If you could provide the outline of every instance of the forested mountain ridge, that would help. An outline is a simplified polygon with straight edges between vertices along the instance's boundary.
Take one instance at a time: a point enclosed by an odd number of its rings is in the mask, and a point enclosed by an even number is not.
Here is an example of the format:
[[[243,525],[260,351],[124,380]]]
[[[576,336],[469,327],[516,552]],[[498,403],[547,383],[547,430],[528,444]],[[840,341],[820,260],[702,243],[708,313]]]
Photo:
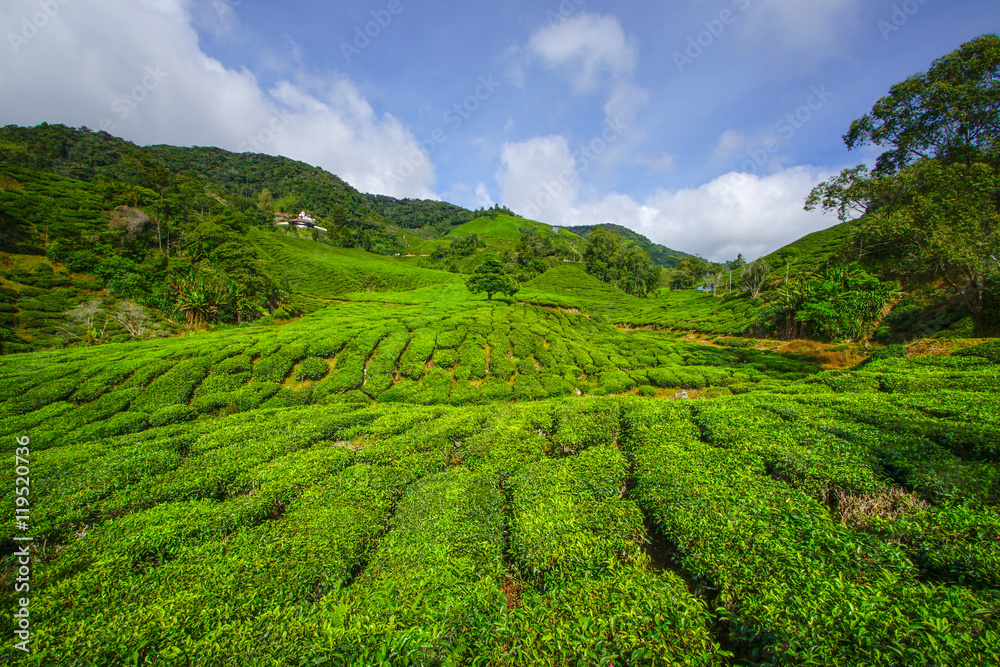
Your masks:
[[[654,263],[663,268],[676,268],[684,259],[694,257],[694,255],[669,248],[661,244],[654,243],[645,236],[621,225],[610,223],[603,223],[598,225],[584,225],[564,227],[568,230],[585,238],[589,235],[592,230],[599,227],[615,233],[623,239],[627,245],[635,245],[649,254]]]
[[[14,126],[0,127],[0,159],[5,165],[46,171],[88,182],[104,178],[151,190],[163,196],[191,181],[200,181],[228,199],[231,205],[244,210],[259,202],[260,193],[267,190],[273,199],[274,209],[294,213],[304,207],[317,217],[335,219],[342,224],[381,227],[390,221],[375,207],[375,197],[361,193],[340,178],[320,168],[287,158],[255,153],[235,153],[212,147],[180,147],[161,145],[143,147],[108,134],[56,125],[43,124],[32,128]],[[439,221],[433,215],[424,217],[424,224],[431,225]],[[438,202],[429,202],[425,206],[432,211]],[[456,207],[444,205],[450,213]]]

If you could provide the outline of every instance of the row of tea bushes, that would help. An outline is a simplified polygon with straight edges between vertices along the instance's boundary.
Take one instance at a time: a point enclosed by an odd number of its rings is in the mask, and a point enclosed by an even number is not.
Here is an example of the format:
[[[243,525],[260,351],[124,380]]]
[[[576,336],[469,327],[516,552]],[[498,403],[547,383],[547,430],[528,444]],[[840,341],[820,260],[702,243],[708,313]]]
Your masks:
[[[435,320],[416,307],[395,306],[385,316],[373,320],[371,311],[351,303],[333,306],[280,329],[253,327],[123,346],[104,346],[45,352],[2,369],[5,388],[0,391],[0,424],[60,402],[84,408],[104,397],[117,407],[125,398],[121,390],[138,389],[138,395],[127,395],[130,415],[107,428],[96,427],[77,434],[77,438],[108,437],[209,415],[251,410],[266,404],[270,407],[333,403],[359,405],[373,400],[430,404],[470,404],[514,400],[533,400],[577,394],[600,395],[619,394],[637,390],[723,388],[773,378],[795,379],[816,370],[808,363],[756,351],[708,347],[649,332],[622,332],[581,315],[506,304],[478,306],[462,314],[458,303]],[[74,423],[76,429],[103,420],[83,413]],[[13,423],[43,423],[46,412]],[[45,440],[59,439],[56,429],[46,429]],[[192,412],[177,409],[160,412],[173,405],[187,405]]]
[[[739,453],[703,443],[685,405],[648,405],[627,414],[628,434],[626,448],[635,459],[636,493],[640,506],[652,516],[658,529],[677,544],[681,566],[715,593],[721,616],[728,620],[731,640],[742,642],[746,660],[771,664],[963,664],[994,661],[1000,654],[1000,620],[988,609],[997,602],[994,594],[977,595],[969,589],[920,583],[915,566],[899,546],[872,533],[853,530],[836,522],[827,508],[795,488],[745,464]],[[941,642],[941,632],[946,631],[950,640]]]

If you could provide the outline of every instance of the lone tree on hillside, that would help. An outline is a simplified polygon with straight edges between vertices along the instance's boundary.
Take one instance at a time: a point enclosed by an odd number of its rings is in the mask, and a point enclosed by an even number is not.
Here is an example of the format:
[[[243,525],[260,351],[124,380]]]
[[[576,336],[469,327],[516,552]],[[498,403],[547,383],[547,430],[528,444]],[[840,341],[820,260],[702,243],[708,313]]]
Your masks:
[[[510,297],[518,291],[519,286],[514,279],[507,274],[502,263],[495,255],[488,255],[470,277],[466,281],[467,288],[474,293],[486,292],[488,300],[491,300],[494,293],[501,293]]]
[[[759,295],[768,275],[771,269],[766,261],[762,258],[745,265],[741,268],[740,281],[741,288],[745,291],[750,293],[752,297],[756,299]]]

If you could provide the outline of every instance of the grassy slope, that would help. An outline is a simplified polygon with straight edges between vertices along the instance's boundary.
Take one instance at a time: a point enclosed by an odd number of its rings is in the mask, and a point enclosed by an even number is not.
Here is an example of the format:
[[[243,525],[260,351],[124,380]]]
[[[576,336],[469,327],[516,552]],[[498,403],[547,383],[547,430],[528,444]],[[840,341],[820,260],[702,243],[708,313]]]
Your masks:
[[[426,240],[409,237],[410,246],[408,252],[415,255],[428,254],[438,247],[446,245],[448,241],[463,239],[475,234],[486,243],[487,249],[496,252],[507,250],[514,251],[521,235],[520,229],[533,229],[540,235],[551,238],[557,246],[565,249],[578,248],[582,253],[583,239],[564,229],[554,233],[551,226],[534,221],[502,214],[495,217],[488,216],[475,219],[454,228],[442,239]]]
[[[375,277],[385,282],[382,288],[392,290],[410,290],[428,285],[460,283],[461,277],[446,272],[420,268],[405,264],[394,259],[372,254],[359,249],[341,249],[294,236],[252,230],[248,238],[265,258],[269,272],[288,280],[294,293],[315,299],[328,299],[361,289],[366,277]]]
[[[650,327],[710,333],[740,334],[752,325],[757,309],[747,299],[735,294],[719,297],[710,296],[696,290],[674,291],[662,288],[644,300],[631,296],[586,274],[578,264],[553,268],[524,285],[515,298],[542,306],[579,309],[584,312],[598,314],[611,322],[636,327]]]
[[[284,328],[236,330],[169,340],[0,358],[0,425],[9,454],[15,433],[32,439],[32,533],[50,548],[34,555],[32,575],[33,654],[2,648],[11,664],[121,664],[133,659],[140,664],[283,664],[323,660],[336,664],[378,664],[380,650],[394,664],[578,664],[663,664],[680,656],[693,665],[725,665],[724,647],[745,664],[992,664],[999,653],[1000,471],[996,463],[998,365],[979,357],[891,359],[851,372],[824,373],[791,383],[766,377],[745,394],[686,404],[646,399],[569,399],[467,407],[374,405],[365,397],[305,404],[296,396],[320,394],[320,387],[276,388],[303,354],[335,359],[363,358],[366,335],[377,322],[390,320],[361,380],[401,353],[407,374],[423,375],[423,395],[444,397],[460,388],[422,358],[443,359],[461,330],[505,331],[513,353],[546,325],[585,332],[588,344],[604,349],[615,333],[583,319],[499,304],[477,308],[455,297],[437,305],[372,309],[369,304],[340,304]],[[5,494],[2,553],[13,552],[13,495]],[[222,386],[237,387],[229,408],[204,411]],[[671,343],[670,355],[712,355],[715,351]],[[635,354],[642,334],[622,338],[620,354]],[[551,336],[533,350],[552,353],[564,340]],[[418,342],[428,319],[447,324]],[[0,577],[9,584],[16,564],[7,557]],[[12,608],[12,586],[5,585],[0,600]],[[0,471],[0,483],[14,486],[11,469]],[[425,322],[408,340],[405,326]],[[10,616],[4,615],[0,630],[11,634]]]
[[[856,220],[835,225],[827,229],[809,234],[779,249],[765,257],[772,269],[772,278],[784,279],[787,259],[791,276],[802,276],[820,269],[830,260],[834,260],[844,254],[850,232],[857,225]]]

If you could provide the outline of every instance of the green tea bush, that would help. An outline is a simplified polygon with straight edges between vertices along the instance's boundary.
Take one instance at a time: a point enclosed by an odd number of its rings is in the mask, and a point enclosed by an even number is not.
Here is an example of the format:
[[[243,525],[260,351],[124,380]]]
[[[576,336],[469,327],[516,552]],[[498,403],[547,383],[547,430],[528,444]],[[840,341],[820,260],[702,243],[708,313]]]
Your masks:
[[[965,357],[977,357],[985,359],[995,364],[1000,364],[1000,339],[993,340],[954,352],[954,355]]]
[[[308,387],[300,390],[295,390],[284,388],[280,389],[276,394],[262,403],[261,407],[266,409],[271,408],[290,407],[308,405],[312,399],[312,389]]]
[[[368,651],[390,642],[393,635],[406,633],[409,643],[420,648],[412,657],[413,661],[433,663],[467,660],[481,651],[482,643],[487,642],[504,599],[499,587],[502,579],[502,495],[488,477],[458,468],[427,477],[401,501],[390,530],[352,590],[353,613],[366,621],[357,640]],[[389,629],[388,635],[370,631],[380,626]]]
[[[251,356],[244,354],[238,354],[233,356],[229,356],[218,362],[212,369],[213,373],[226,373],[235,375],[253,372],[253,366]]]
[[[213,371],[200,383],[193,393],[192,402],[196,401],[200,398],[211,394],[224,393],[235,391],[248,384],[251,379],[251,372],[237,373],[218,372]]]
[[[363,391],[369,395],[374,397],[388,389],[393,383],[398,362],[410,340],[409,332],[399,330],[391,333],[383,339],[373,353],[365,369],[365,378]]]
[[[538,665],[607,664],[652,665],[681,664],[695,666],[726,665],[729,654],[721,650],[710,632],[711,617],[703,603],[690,595],[680,577],[670,572],[653,573],[643,565],[613,568],[609,576],[578,581],[573,586],[561,587],[543,594],[521,591],[520,599],[498,624],[490,646],[491,660],[497,664]],[[676,662],[683,655],[683,663]]]
[[[4,405],[6,414],[25,414],[33,411],[55,402],[65,400],[75,393],[78,383],[76,379],[66,379],[62,380],[56,380],[26,391],[22,395],[9,400]]]
[[[329,367],[325,359],[313,356],[310,356],[303,360],[299,366],[295,378],[299,382],[306,381],[318,381],[325,377],[329,371]]]
[[[684,565],[695,577],[720,590],[719,599],[733,639],[747,641],[754,654],[768,660],[799,664],[819,660],[828,664],[887,664],[885,659],[924,662],[938,655],[950,663],[964,655],[986,659],[997,636],[994,621],[953,613],[958,609],[969,610],[984,602],[968,591],[926,586],[915,581],[913,566],[897,547],[835,526],[824,508],[787,487],[747,470],[731,452],[707,449],[679,407],[667,406],[629,414],[627,451],[635,458],[638,503],[653,514],[662,531],[676,538]],[[913,623],[954,628],[953,642],[944,646],[929,634],[912,634]],[[818,629],[813,619],[824,614],[824,627]],[[726,479],[726,484],[711,483],[711,479]]]
[[[512,493],[511,546],[522,574],[542,591],[580,579],[593,578],[611,573],[616,565],[639,562],[642,552],[639,546],[644,532],[641,513],[631,501],[616,500],[625,479],[625,459],[616,447],[602,446],[588,449],[576,457],[540,461],[525,467],[510,479],[509,484]]]
[[[80,439],[101,438],[106,438],[136,433],[145,429],[150,425],[148,414],[143,412],[120,412],[104,421],[90,424],[81,428]]]
[[[238,410],[235,405],[236,396],[234,392],[217,392],[215,393],[207,393],[195,396],[191,402],[190,407],[199,414],[204,414],[213,413],[220,409],[232,404],[234,408]]]
[[[197,415],[196,411],[186,405],[169,405],[158,410],[149,416],[149,424],[153,427],[158,427],[188,421],[194,419]]]
[[[151,382],[134,402],[134,407],[138,409],[154,411],[166,406],[176,404],[185,404],[189,402],[195,389],[208,372],[211,362],[210,358],[198,357],[177,363],[169,370]]]
[[[295,359],[293,355],[287,352],[282,351],[260,358],[253,366],[253,370],[252,375],[255,381],[265,382],[280,383],[289,375],[295,363]]]
[[[140,393],[139,389],[123,389],[106,393],[94,400],[78,408],[72,415],[68,415],[64,423],[70,427],[81,426],[95,422],[103,421],[118,413],[125,412]]]
[[[866,360],[868,362],[873,362],[895,358],[905,358],[908,353],[906,346],[901,344],[892,344],[881,348],[876,349],[869,353]]]

